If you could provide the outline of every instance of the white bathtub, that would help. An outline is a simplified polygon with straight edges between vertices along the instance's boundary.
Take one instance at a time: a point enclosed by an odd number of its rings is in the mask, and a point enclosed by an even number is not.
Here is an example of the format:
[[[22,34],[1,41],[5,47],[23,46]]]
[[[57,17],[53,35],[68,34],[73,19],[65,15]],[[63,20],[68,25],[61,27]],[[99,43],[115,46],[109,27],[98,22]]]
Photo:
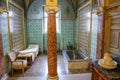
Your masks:
[[[73,54],[73,58],[70,58],[68,54],[67,55],[67,50],[63,50],[62,53],[64,57],[64,60],[65,68],[69,70],[76,69],[84,71],[85,69],[85,71],[89,69],[90,65],[90,60],[88,60],[88,57],[82,54],[78,56],[80,56],[81,57],[76,59],[74,55]]]

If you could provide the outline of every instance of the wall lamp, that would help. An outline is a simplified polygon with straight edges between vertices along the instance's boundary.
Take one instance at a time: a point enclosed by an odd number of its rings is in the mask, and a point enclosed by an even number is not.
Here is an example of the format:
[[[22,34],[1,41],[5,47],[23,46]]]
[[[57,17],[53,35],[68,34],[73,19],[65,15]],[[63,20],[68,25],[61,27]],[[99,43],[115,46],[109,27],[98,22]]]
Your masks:
[[[103,7],[99,7],[95,12],[97,15],[105,13],[104,12],[104,8]]]
[[[95,12],[97,15],[102,14],[104,14],[104,9],[101,4],[101,2],[102,1],[98,0],[98,7]]]
[[[4,12],[7,13],[9,12],[5,10],[1,7],[0,8],[0,14],[3,14]]]

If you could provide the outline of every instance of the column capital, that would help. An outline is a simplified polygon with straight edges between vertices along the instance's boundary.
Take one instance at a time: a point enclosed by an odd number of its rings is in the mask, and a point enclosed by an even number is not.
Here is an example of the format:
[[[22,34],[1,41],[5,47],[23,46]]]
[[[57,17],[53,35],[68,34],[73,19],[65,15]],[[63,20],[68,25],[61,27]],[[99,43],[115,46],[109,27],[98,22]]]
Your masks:
[[[45,5],[45,11],[49,13],[57,13],[59,11],[59,7],[57,6],[51,6],[47,5],[46,7]]]

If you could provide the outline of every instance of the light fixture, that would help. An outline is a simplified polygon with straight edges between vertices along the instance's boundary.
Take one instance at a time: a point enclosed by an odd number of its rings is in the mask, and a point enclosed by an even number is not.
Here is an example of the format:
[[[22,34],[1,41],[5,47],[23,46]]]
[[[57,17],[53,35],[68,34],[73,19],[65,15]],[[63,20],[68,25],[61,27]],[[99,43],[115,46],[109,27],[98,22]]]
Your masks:
[[[7,13],[6,9],[5,11],[1,6],[0,8],[0,14],[3,14],[4,12]]]
[[[95,13],[98,15],[105,13],[104,12],[104,8],[102,7],[100,7],[96,9]]]
[[[104,9],[101,4],[100,0],[98,0],[98,7],[95,12],[97,15],[102,14],[104,13]]]
[[[4,11],[2,7],[0,7],[0,14],[3,14]]]

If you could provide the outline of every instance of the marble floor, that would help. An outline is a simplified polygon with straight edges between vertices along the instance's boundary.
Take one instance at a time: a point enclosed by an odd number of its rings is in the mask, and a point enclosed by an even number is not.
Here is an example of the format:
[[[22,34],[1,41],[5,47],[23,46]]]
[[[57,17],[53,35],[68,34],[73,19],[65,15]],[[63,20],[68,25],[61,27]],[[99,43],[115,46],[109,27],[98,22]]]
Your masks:
[[[85,73],[83,74],[73,74],[63,75],[59,76],[59,80],[91,80],[91,73]],[[12,77],[7,80],[47,80],[47,77]]]
[[[37,55],[39,56],[37,57],[32,65],[33,66],[28,66],[28,67],[25,71],[24,77],[22,76],[22,72],[18,71],[15,71],[15,75],[13,76],[10,75],[9,79],[7,80],[46,80],[48,71],[47,62],[47,55],[43,54],[39,54],[41,55]],[[58,80],[82,80],[80,79],[85,80],[90,80],[91,75],[90,71],[89,73],[82,73],[78,71],[73,71],[73,72],[66,70],[64,65],[63,62],[64,64],[63,60],[63,56],[60,54],[58,54],[57,61],[57,66],[58,64],[57,68],[58,74],[60,79]]]

